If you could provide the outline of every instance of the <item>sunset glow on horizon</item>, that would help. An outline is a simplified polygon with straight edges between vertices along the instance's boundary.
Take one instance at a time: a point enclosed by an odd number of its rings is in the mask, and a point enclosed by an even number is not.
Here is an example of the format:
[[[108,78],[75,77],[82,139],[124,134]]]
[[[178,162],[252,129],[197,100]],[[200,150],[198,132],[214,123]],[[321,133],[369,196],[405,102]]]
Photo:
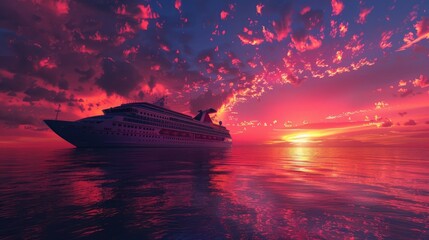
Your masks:
[[[0,3],[0,144],[10,146],[68,145],[51,131],[41,120],[55,118],[55,110],[61,105],[59,119],[74,120],[101,114],[104,109],[136,101],[152,102],[163,96],[167,96],[167,108],[194,116],[199,109],[218,108],[215,121],[221,120],[231,133],[234,144],[277,144],[289,146],[406,146],[429,147],[429,2],[425,0],[403,1],[346,1],[342,0],[320,1],[212,1],[182,0],[157,1],[145,0],[114,1],[48,0],[19,0]]]

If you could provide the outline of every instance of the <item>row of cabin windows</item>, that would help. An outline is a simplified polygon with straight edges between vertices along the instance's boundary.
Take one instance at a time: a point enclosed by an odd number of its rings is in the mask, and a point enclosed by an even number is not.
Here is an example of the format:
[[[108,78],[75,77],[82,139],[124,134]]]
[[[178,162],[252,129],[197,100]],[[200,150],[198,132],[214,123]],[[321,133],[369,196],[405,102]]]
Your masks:
[[[104,133],[107,135],[118,135],[139,137],[150,138],[158,139],[163,138],[161,139],[176,140],[182,141],[185,139],[176,137],[171,137],[152,135],[143,135],[139,134],[125,133],[111,132],[105,131],[107,132],[99,132],[97,133],[102,134]],[[225,140],[222,138],[211,136],[200,135],[196,134],[195,137],[195,139],[213,140],[217,140],[222,141]],[[90,132],[92,133],[96,133],[97,132]]]
[[[100,134],[106,133],[104,134],[109,135],[115,135],[120,136],[118,135],[127,136],[141,137],[148,138],[161,138],[161,136],[153,135],[146,135],[130,133],[126,133],[112,132],[97,132]],[[89,132],[92,133],[98,133],[96,132]]]
[[[201,139],[218,140],[223,140],[223,138],[218,136],[205,135],[201,134],[195,134],[195,138],[197,139]],[[152,128],[147,128],[140,126],[126,125],[124,124],[123,123],[124,127],[137,129],[148,130],[155,130]],[[179,134],[182,135],[184,137],[190,137],[189,133],[186,133],[186,135]],[[116,123],[113,123],[113,126],[116,126]],[[118,124],[118,126],[122,126],[122,124]]]
[[[200,129],[203,131],[209,129],[213,129],[211,128],[203,125],[201,126],[196,125],[190,122],[188,122],[174,118],[162,117],[161,118],[169,121],[162,121],[158,119],[151,118],[142,116],[134,116],[135,118],[139,118],[139,119],[152,121],[154,122],[166,124],[167,123],[174,123],[174,127],[180,126],[181,127],[192,127],[192,129],[196,129],[194,128]],[[152,115],[150,116],[154,116],[156,115]],[[167,127],[169,126],[165,126],[163,127]],[[179,122],[181,123],[176,123]],[[171,121],[173,122],[170,122]]]
[[[165,124],[169,122],[161,121],[156,119],[152,119],[151,118],[152,122],[160,122],[161,124],[155,123],[149,123],[151,124],[160,127],[171,128],[190,131],[195,131],[195,128],[188,127],[182,124]],[[146,124],[148,123],[141,121],[133,119],[127,118],[125,118],[124,121],[128,121],[137,123]],[[200,133],[211,134],[214,132],[208,131],[207,131],[204,129],[198,129]],[[217,132],[219,134],[224,137],[226,137],[228,136],[223,133]],[[163,124],[161,123],[165,123]]]
[[[132,136],[137,137],[152,138],[160,138],[160,136],[152,135],[147,135],[133,134],[125,133],[121,135],[126,136]]]
[[[192,136],[190,133],[178,131],[165,129],[162,129],[160,132],[161,135],[176,136],[184,138],[188,138]],[[196,134],[194,135],[195,139],[199,139],[216,140],[223,141],[224,139],[224,138],[217,136],[200,134]]]
[[[178,122],[181,122],[182,124],[179,124],[184,127],[187,125],[187,126],[192,125],[193,128],[198,128],[207,129],[207,128],[211,129],[210,127],[202,125],[203,126],[195,126],[193,123],[182,120],[176,118],[161,116],[144,112],[140,112],[140,114],[167,120]],[[137,116],[133,116],[133,117],[145,120],[150,120],[158,122],[161,122],[159,119],[156,119],[142,116],[136,115]],[[165,121],[164,121],[161,123],[165,123]],[[183,124],[184,122],[186,125]]]
[[[141,115],[145,115],[158,118],[164,119],[168,119],[168,117],[158,115],[150,113],[142,112],[140,112]]]
[[[151,106],[145,106],[145,108],[158,112],[163,112],[161,113],[173,115],[180,117],[184,117],[191,118],[187,115],[183,114],[172,111],[167,109],[163,109],[155,108]]]
[[[205,135],[196,134],[195,137],[197,139],[201,139],[216,140],[222,141],[225,139],[220,137],[215,136],[211,136]]]
[[[159,138],[161,138],[161,136],[153,136],[145,135],[127,134],[111,133],[111,135],[121,135],[126,136],[143,137],[147,137],[138,139],[139,141],[150,142],[158,142],[163,141]],[[162,137],[162,139],[165,140],[173,140],[177,143],[189,143],[193,144],[196,142],[194,141],[184,141],[184,139],[177,138],[171,137]],[[107,135],[109,135],[109,132],[106,132]],[[90,133],[94,133],[96,132],[92,132]],[[104,132],[99,132],[102,133]]]
[[[186,125],[182,124],[179,125],[182,127],[189,127],[189,125],[189,124],[193,124],[179,119],[168,117],[158,115],[150,113],[140,111],[139,113],[143,115],[145,115],[162,119],[175,121],[178,122],[186,123]],[[129,111],[129,112],[133,112],[137,113],[139,112],[135,109],[125,109]],[[210,128],[207,126],[196,126],[194,125],[191,127],[196,128],[194,127],[201,128]],[[139,118],[144,119],[148,119],[148,120],[151,118],[147,118],[139,116]],[[159,122],[162,122],[156,119],[151,119],[152,120]],[[157,125],[160,126],[167,127],[169,126]],[[165,121],[164,121],[161,123],[165,123]],[[187,124],[188,126],[186,126]],[[176,127],[175,125],[174,127]]]
[[[115,126],[129,128],[139,129],[146,130],[150,130],[152,131],[156,129],[153,128],[146,128],[141,126],[129,125],[119,123],[117,124],[118,123],[113,123],[113,126]]]
[[[162,136],[148,135],[131,134],[125,133],[121,134],[117,133],[118,134],[112,133],[110,134],[113,135],[119,135],[135,137],[143,137],[147,139],[147,138],[154,139],[160,139],[161,137]],[[162,139],[175,140],[179,141],[183,141],[183,139],[175,137],[162,137]],[[109,132],[106,132],[107,135],[109,135]],[[100,133],[102,133],[101,131]],[[151,141],[150,139],[149,141]]]

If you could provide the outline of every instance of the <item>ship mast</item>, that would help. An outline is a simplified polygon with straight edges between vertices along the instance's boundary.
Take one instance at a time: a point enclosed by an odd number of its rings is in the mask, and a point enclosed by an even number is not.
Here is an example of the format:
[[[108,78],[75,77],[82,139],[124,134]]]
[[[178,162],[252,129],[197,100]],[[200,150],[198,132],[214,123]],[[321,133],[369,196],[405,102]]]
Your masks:
[[[55,120],[59,119],[58,118],[59,112],[61,112],[60,108],[61,106],[61,104],[58,104],[58,108],[59,109],[55,110],[56,114]]]

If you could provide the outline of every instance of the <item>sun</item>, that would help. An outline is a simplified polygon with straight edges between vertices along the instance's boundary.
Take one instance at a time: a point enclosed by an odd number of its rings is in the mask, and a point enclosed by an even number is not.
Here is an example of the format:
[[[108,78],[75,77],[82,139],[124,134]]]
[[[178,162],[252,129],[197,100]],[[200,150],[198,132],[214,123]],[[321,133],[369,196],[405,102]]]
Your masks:
[[[284,141],[296,144],[316,143],[321,142],[320,137],[324,136],[324,134],[319,132],[313,131],[309,132],[301,133],[296,133],[287,135],[282,138]]]

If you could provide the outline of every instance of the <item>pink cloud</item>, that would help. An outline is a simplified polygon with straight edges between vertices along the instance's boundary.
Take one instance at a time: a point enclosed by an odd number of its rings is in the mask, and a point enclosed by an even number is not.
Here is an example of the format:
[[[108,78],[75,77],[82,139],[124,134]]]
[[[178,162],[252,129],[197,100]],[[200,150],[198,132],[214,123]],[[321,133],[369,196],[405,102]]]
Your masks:
[[[362,24],[366,22],[366,20],[367,16],[371,13],[374,7],[370,7],[372,8],[364,8],[360,11],[359,15],[359,19],[357,20],[357,24],[358,23]]]
[[[153,11],[150,5],[149,4],[146,6],[143,4],[139,5],[137,5],[137,7],[140,11],[140,13],[135,17],[142,19],[154,19],[159,18],[159,14]]]
[[[258,65],[252,61],[249,60],[247,63],[251,68],[256,68]]]
[[[413,90],[412,89],[404,88],[400,88],[399,90],[398,88],[398,93],[399,93],[401,97],[406,97],[412,94],[413,94]]]
[[[256,10],[257,14],[262,15],[262,10],[264,6],[263,4],[257,4],[256,6]]]
[[[15,74],[7,70],[3,69],[0,68],[0,77],[6,78],[8,79],[12,79],[15,75]]]
[[[124,4],[122,5],[121,6],[117,8],[116,13],[116,14],[121,15],[126,15],[128,14],[126,10],[126,6]]]
[[[285,127],[288,129],[331,129],[340,128],[357,126],[361,126],[367,124],[367,122],[363,121],[358,121],[354,122],[323,122],[309,123],[295,126],[289,127]]]
[[[181,8],[182,4],[181,0],[176,0],[175,3],[175,8],[180,12],[181,12]]]
[[[140,11],[141,12],[134,17],[140,21],[140,28],[143,30],[147,30],[149,25],[149,23],[148,19],[155,19],[159,18],[159,14],[153,11],[150,5],[149,4],[146,6],[144,4],[138,5],[137,6],[137,7]]]
[[[348,30],[348,23],[340,23],[339,27],[340,37],[344,37]]]
[[[135,33],[135,30],[131,27],[129,23],[126,22],[119,30],[119,34],[134,33]]]
[[[421,75],[419,75],[421,76],[413,81],[413,85],[416,87],[420,87],[422,88],[429,87],[429,80],[427,76]]]
[[[265,26],[263,26],[262,29],[262,31],[264,35],[266,41],[269,42],[273,42],[273,40],[275,37],[273,33],[268,30],[267,30]]]
[[[56,1],[55,4],[56,13],[59,15],[68,14],[69,12],[69,5],[68,1],[64,0],[58,0],[60,1]]]
[[[398,84],[399,87],[402,87],[407,85],[407,82],[404,80],[400,80]]]
[[[332,11],[332,15],[339,15],[343,10],[344,9],[344,5],[341,0],[331,0]]]
[[[310,50],[313,50],[319,48],[322,44],[322,40],[318,39],[315,37],[311,35],[300,36],[298,35],[293,35],[292,37],[292,41],[293,47],[295,47],[298,51],[303,52]]]
[[[390,41],[391,36],[392,38],[393,32],[391,31],[385,31],[387,32],[383,32],[381,38],[380,45],[379,43],[380,48],[384,49],[392,47],[392,43]]]
[[[423,18],[423,19],[415,24],[415,28],[417,32],[417,36],[419,37],[423,36],[427,36],[428,33],[429,35],[429,18]]]
[[[141,29],[143,30],[147,30],[149,25],[149,21],[144,19],[141,19],[140,26]]]
[[[48,57],[46,58],[44,58],[39,61],[39,66],[42,68],[52,69],[57,67],[56,63],[51,59]]]
[[[300,14],[303,15],[309,12],[310,10],[311,12],[311,8],[308,6],[304,7],[301,11]]]
[[[123,52],[123,56],[126,57],[126,58],[132,54],[137,54],[139,49],[139,46],[134,46],[128,49],[125,49]]]
[[[334,60],[333,58],[333,63],[340,63],[342,61],[343,55],[343,51],[339,50],[340,51],[337,51]]]
[[[160,49],[164,50],[166,52],[170,52],[170,48],[166,45],[164,44],[160,44]]]
[[[379,102],[374,103],[375,107],[375,109],[381,109],[385,108],[389,106],[389,104],[383,101],[379,101]]]
[[[106,36],[101,35],[98,31],[95,34],[89,37],[91,40],[98,41],[104,41],[108,40],[108,37]]]
[[[220,16],[222,20],[226,20],[229,15],[230,14],[226,11],[222,10],[220,14]]]
[[[363,36],[363,33],[359,34],[361,35],[354,34],[356,35],[353,35],[349,43],[346,44],[345,49],[349,50],[351,51],[353,55],[357,53],[361,50],[362,50],[365,45],[362,43],[360,42],[362,41],[361,37]]]
[[[73,49],[77,52],[78,52],[86,54],[93,54],[97,53],[96,51],[90,48],[89,49],[86,45],[82,45],[78,47],[77,46]]]
[[[279,21],[275,21],[273,22],[273,26],[275,30],[277,37],[277,41],[279,41],[279,42],[288,37],[289,34],[291,30],[291,15],[290,13],[283,16],[283,18]]]
[[[239,34],[237,35],[240,40],[241,40],[242,44],[247,45],[251,45],[256,46],[254,45],[259,45],[264,42],[264,40],[260,38],[255,38],[248,36],[247,36],[243,34]]]
[[[408,48],[424,39],[429,39],[429,18],[424,18],[423,16],[422,20],[417,22],[414,26],[417,34],[417,38],[414,39],[414,36],[412,32],[408,33],[404,36],[404,40],[405,44],[396,51],[402,51]]]

